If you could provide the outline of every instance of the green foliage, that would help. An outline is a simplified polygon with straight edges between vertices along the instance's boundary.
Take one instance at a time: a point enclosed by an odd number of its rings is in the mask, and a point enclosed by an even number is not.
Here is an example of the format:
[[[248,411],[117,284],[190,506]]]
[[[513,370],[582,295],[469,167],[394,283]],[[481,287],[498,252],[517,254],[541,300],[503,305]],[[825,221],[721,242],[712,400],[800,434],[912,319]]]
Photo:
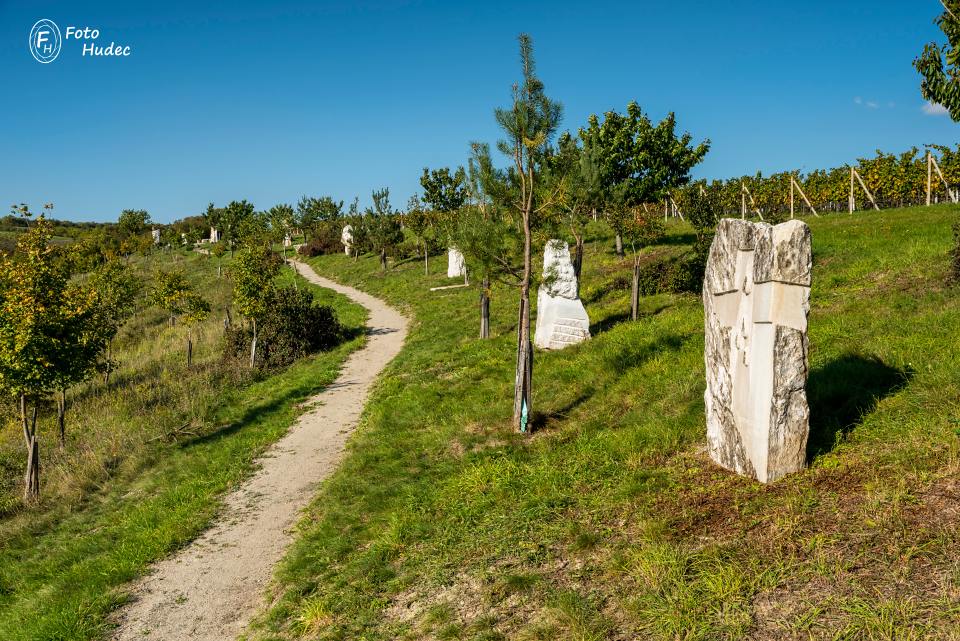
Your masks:
[[[325,305],[315,305],[313,292],[306,288],[299,289],[289,286],[267,290],[265,313],[258,320],[258,339],[259,343],[256,366],[260,368],[272,368],[285,366],[307,355],[334,347],[345,338],[344,329],[337,320],[332,308]],[[229,328],[226,332],[224,358],[241,362],[248,357],[249,346],[253,338],[252,327],[237,325]]]
[[[173,318],[183,315],[187,310],[188,300],[193,290],[182,270],[173,270],[169,271],[160,271],[155,274],[153,287],[151,291],[151,299],[154,305],[164,310]]]
[[[467,196],[465,170],[461,167],[451,174],[450,169],[446,167],[430,171],[426,166],[420,179],[420,184],[424,191],[422,201],[435,211],[444,214],[449,214],[459,209],[464,203]]]
[[[60,368],[74,369],[73,356],[80,350],[95,349],[102,338],[95,326],[97,315],[95,294],[92,290],[69,281],[69,274],[63,261],[56,260],[54,248],[50,245],[51,225],[41,216],[32,228],[19,238],[16,257],[12,258],[0,256],[0,389],[15,396],[24,395],[39,399],[60,386],[63,376]]]
[[[318,227],[325,224],[329,226],[339,221],[343,214],[343,201],[337,201],[329,196],[323,196],[319,198],[302,196],[298,204],[295,222],[295,226],[309,236],[317,232]]]
[[[151,223],[151,219],[149,213],[145,210],[138,210],[126,209],[121,212],[119,217],[117,226],[122,236],[127,237],[140,235],[146,232]]]
[[[373,203],[372,208],[367,208],[364,217],[361,237],[369,246],[372,251],[380,256],[381,268],[386,270],[388,254],[393,253],[403,240],[403,232],[397,212],[392,211],[389,200],[389,188],[383,188],[372,193]]]
[[[318,225],[315,229],[315,234],[305,243],[298,250],[298,254],[309,257],[328,254],[338,254],[343,253],[343,246],[341,237],[342,231],[336,223],[330,224]]]
[[[296,222],[296,215],[293,207],[288,204],[279,204],[272,207],[266,213],[266,218],[269,225],[271,239],[275,242],[282,242],[287,236],[291,234]]]
[[[935,21],[947,38],[947,44],[939,46],[935,43],[925,45],[921,54],[914,62],[914,66],[921,75],[921,93],[924,98],[947,108],[953,121],[960,121],[960,17],[960,0],[943,0],[944,11]]]
[[[603,122],[595,115],[591,115],[586,128],[580,130],[580,136],[595,161],[602,190],[602,198],[608,207],[636,207],[648,203],[663,201],[670,190],[688,183],[691,169],[700,162],[709,150],[710,140],[693,146],[691,133],[677,135],[675,115],[671,112],[655,127],[636,102],[629,102],[626,115],[613,111],[605,112]]]
[[[250,319],[261,319],[267,311],[269,298],[273,285],[273,281],[280,269],[280,265],[275,255],[264,246],[250,246],[243,249],[238,253],[232,269],[234,287],[233,292],[234,304],[242,315]]]
[[[205,214],[205,218],[210,226],[216,228],[221,236],[221,242],[226,242],[232,253],[237,247],[242,234],[245,230],[250,231],[247,221],[254,216],[255,208],[253,204],[249,203],[245,200],[239,201],[231,201],[226,207],[216,208],[213,203],[209,204]]]

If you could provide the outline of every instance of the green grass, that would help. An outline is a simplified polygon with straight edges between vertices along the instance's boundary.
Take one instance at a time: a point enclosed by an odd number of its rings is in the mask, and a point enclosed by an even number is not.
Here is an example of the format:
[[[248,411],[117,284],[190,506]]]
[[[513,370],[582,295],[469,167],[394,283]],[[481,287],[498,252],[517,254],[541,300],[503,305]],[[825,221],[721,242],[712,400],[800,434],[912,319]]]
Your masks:
[[[258,622],[258,638],[382,639],[411,638],[492,639],[832,639],[955,638],[960,625],[960,563],[957,558],[960,480],[960,291],[946,283],[951,226],[960,208],[942,206],[812,218],[815,263],[810,332],[811,465],[804,471],[767,487],[716,468],[704,454],[703,308],[697,295],[660,295],[644,298],[639,322],[629,322],[629,296],[623,276],[631,261],[614,257],[609,237],[588,244],[582,291],[593,325],[593,340],[561,352],[537,353],[534,374],[535,435],[523,437],[510,430],[517,294],[503,287],[494,291],[491,341],[479,341],[476,289],[427,290],[447,282],[441,260],[428,278],[414,259],[381,274],[375,257],[326,256],[311,260],[318,272],[378,295],[407,310],[415,319],[406,345],[375,392],[340,470],[325,484],[300,526],[299,538],[278,573],[277,605]],[[691,229],[673,224],[663,250],[691,243]]]
[[[100,380],[70,392],[67,449],[58,453],[49,414],[42,424],[43,502],[33,509],[19,508],[17,500],[23,457],[21,439],[12,425],[3,431],[0,443],[0,476],[5,517],[0,522],[0,640],[100,639],[108,636],[111,611],[124,601],[124,583],[142,574],[150,564],[196,537],[217,513],[219,497],[250,474],[255,457],[285,433],[300,411],[298,404],[333,380],[346,356],[364,342],[362,335],[330,351],[300,361],[285,370],[255,379],[220,366],[220,339],[224,309],[229,299],[229,281],[216,279],[216,261],[175,251],[135,262],[131,267],[145,274],[177,263],[212,301],[215,314],[203,325],[192,370],[185,369],[184,327],[172,327],[158,310],[145,309],[135,316],[117,340],[116,354],[122,365],[107,389]],[[334,292],[313,288],[320,302],[332,305],[347,328],[359,328],[365,323],[366,311]],[[289,283],[294,276],[287,270],[278,279]]]

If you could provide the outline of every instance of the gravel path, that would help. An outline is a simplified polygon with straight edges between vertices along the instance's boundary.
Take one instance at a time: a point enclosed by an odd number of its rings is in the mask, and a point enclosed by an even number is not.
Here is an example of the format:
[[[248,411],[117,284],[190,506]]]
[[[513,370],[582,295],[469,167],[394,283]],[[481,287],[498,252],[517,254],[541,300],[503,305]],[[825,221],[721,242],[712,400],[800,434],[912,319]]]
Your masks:
[[[317,487],[338,465],[347,437],[356,425],[371,387],[380,372],[401,349],[407,330],[407,319],[380,299],[320,277],[306,264],[294,262],[294,266],[308,281],[344,294],[369,310],[368,335],[365,347],[349,356],[336,381],[309,401],[317,406],[301,416],[295,426],[262,457],[256,474],[225,498],[223,511],[214,525],[190,545],[155,565],[150,573],[131,588],[134,600],[119,613],[115,641],[149,640],[180,641],[194,640],[223,641],[236,638],[263,605],[264,591],[292,536],[291,530],[302,508],[309,502]]]

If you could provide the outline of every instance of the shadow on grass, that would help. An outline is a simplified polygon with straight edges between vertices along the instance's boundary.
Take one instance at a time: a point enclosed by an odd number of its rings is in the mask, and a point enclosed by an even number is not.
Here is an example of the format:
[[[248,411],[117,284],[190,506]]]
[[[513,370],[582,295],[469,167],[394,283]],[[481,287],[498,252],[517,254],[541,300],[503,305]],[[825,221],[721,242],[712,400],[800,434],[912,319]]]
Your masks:
[[[553,421],[566,419],[571,412],[588,400],[594,395],[595,390],[591,388],[585,391],[572,400],[561,407],[553,410],[544,412],[538,411],[534,411],[530,421],[530,428],[532,432],[540,431]]]
[[[671,334],[658,337],[654,340],[629,344],[606,358],[610,365],[619,375],[633,368],[640,367],[649,360],[666,351],[675,351],[681,349],[691,336],[681,334]]]
[[[592,336],[603,332],[613,328],[617,324],[631,321],[631,311],[627,311],[619,313],[613,314],[590,325],[590,332]],[[659,314],[669,308],[671,304],[662,304],[651,310],[641,310],[638,321]]]
[[[879,401],[903,389],[910,381],[914,373],[911,369],[902,370],[886,364],[876,356],[865,356],[851,353],[839,357],[811,372],[807,388],[810,411],[810,432],[807,448],[808,461],[832,450],[839,441],[853,430],[876,406]]]

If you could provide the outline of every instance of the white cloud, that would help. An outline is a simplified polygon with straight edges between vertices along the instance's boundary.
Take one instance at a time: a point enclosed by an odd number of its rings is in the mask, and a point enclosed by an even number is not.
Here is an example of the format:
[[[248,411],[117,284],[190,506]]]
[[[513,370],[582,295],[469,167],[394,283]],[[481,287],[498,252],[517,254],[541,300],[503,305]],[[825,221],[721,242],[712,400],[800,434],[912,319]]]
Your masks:
[[[858,105],[862,104],[862,99],[860,96],[856,96],[855,98],[854,96],[853,102]]]
[[[928,101],[921,107],[923,114],[930,116],[941,116],[950,114],[947,108],[940,104]]]
[[[877,109],[879,106],[877,102],[871,101],[866,101],[866,106],[871,109]]]

